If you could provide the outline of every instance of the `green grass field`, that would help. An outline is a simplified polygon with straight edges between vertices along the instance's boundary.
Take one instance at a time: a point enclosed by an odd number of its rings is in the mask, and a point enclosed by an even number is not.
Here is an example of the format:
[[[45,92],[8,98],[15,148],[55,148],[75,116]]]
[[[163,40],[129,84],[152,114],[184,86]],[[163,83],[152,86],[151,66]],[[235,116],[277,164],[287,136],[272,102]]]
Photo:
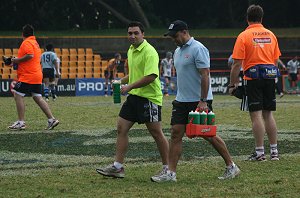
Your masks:
[[[130,132],[130,143],[125,165],[126,175],[125,179],[118,179],[106,178],[96,173],[95,168],[106,165],[112,162],[114,158],[116,133],[115,126],[117,116],[121,106],[113,104],[111,97],[61,97],[55,102],[50,101],[49,103],[54,114],[61,122],[59,126],[52,131],[44,131],[46,124],[46,118],[31,98],[26,98],[26,123],[28,127],[25,131],[8,131],[7,126],[16,120],[16,110],[13,98],[0,98],[0,197],[144,197],[300,197],[300,97],[287,95],[277,101],[278,107],[274,115],[277,121],[279,133],[279,147],[281,155],[280,161],[268,161],[260,163],[244,161],[254,148],[254,143],[248,114],[239,110],[239,100],[229,96],[216,95],[213,106],[215,110],[218,129],[218,133],[225,141],[235,161],[241,168],[241,176],[232,180],[221,181],[216,178],[223,173],[225,166],[221,158],[209,144],[200,138],[194,139],[184,138],[183,153],[177,172],[178,183],[167,183],[159,184],[150,182],[150,177],[156,173],[161,167],[160,158],[154,142],[143,125],[135,125]],[[164,99],[163,114],[163,127],[165,135],[170,138],[169,124],[171,111],[171,103],[174,97],[168,97]],[[269,156],[269,148],[266,137],[266,152]]]

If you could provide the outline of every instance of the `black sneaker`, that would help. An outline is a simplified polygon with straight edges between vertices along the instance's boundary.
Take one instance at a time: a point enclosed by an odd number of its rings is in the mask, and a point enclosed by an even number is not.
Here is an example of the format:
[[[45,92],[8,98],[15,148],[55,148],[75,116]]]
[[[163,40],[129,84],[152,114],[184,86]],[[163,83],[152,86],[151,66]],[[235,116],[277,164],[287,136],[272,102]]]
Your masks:
[[[265,161],[266,159],[265,154],[264,154],[257,156],[257,153],[255,152],[250,156],[249,157],[247,160],[248,161]]]

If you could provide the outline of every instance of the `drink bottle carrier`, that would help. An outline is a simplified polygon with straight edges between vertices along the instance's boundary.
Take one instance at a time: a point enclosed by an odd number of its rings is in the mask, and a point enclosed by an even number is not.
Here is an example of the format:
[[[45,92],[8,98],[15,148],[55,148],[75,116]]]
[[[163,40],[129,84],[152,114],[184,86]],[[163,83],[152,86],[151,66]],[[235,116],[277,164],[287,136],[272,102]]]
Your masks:
[[[188,138],[203,137],[211,137],[216,136],[217,126],[215,125],[208,125],[194,124],[192,123],[194,119],[193,116],[189,121],[189,122],[186,126],[186,135]],[[198,111],[198,109],[195,110]]]

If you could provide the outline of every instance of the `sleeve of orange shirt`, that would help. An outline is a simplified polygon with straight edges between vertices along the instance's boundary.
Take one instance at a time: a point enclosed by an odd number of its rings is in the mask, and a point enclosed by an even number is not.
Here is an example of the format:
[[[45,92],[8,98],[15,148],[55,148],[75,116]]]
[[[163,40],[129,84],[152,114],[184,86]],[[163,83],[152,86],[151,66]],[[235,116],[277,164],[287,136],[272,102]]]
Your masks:
[[[243,40],[241,33],[236,40],[234,47],[233,53],[232,56],[233,59],[243,59],[241,60],[245,59],[245,44]]]
[[[23,53],[24,55],[29,54],[33,55],[34,53],[34,49],[31,43],[29,42],[24,42],[22,46]]]

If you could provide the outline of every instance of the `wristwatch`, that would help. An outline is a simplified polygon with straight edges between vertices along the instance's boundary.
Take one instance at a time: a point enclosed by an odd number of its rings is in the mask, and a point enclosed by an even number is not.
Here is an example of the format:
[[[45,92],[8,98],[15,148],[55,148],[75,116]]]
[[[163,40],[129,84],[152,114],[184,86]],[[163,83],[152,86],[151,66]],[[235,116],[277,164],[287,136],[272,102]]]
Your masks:
[[[200,101],[203,102],[207,102],[207,99],[205,98],[201,98]]]
[[[228,88],[234,88],[236,86],[234,85],[228,85]]]

